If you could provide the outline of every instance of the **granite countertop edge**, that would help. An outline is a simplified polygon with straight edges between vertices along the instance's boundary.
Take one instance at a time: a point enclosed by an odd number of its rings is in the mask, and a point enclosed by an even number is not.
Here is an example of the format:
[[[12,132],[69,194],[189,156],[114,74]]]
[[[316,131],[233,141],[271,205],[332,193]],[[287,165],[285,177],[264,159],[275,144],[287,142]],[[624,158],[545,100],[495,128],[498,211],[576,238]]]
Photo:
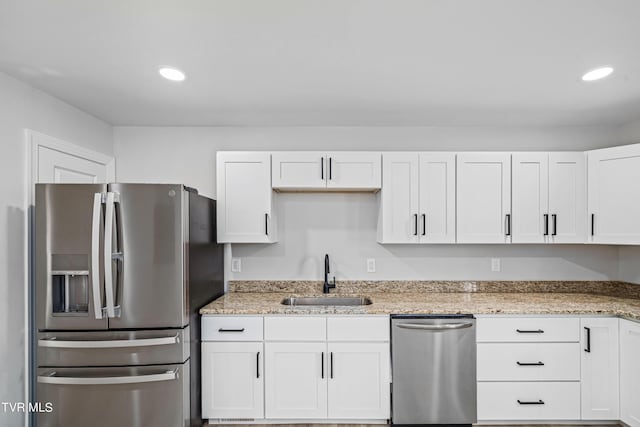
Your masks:
[[[303,307],[293,307],[280,304],[283,298],[294,296],[321,296],[317,293],[241,292],[232,292],[224,295],[200,309],[202,315],[385,315],[394,314],[462,314],[485,315],[576,315],[615,316],[640,322],[640,299],[582,293],[405,293],[361,293],[357,296],[366,296],[374,302],[370,305],[345,307],[331,306]],[[339,293],[329,297],[353,296],[353,294]]]

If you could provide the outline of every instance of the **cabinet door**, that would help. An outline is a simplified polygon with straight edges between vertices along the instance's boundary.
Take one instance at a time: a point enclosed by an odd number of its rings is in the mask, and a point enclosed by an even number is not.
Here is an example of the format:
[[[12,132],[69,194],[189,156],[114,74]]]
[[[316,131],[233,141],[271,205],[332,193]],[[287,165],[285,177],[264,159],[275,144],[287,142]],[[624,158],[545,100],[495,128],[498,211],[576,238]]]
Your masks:
[[[549,156],[549,236],[549,241],[553,243],[585,243],[587,226],[586,199],[587,184],[586,171],[586,158],[584,152],[575,152],[557,153],[551,152]]]
[[[625,244],[640,244],[640,186],[640,144],[588,151],[588,205],[590,241],[596,243]]]
[[[328,164],[328,173],[327,188],[331,189],[354,190],[375,190],[381,188],[381,153],[377,152],[332,152],[327,154]]]
[[[512,243],[546,243],[549,232],[548,202],[549,178],[549,153],[513,153],[512,158],[512,204],[513,222],[512,226],[513,232]]]
[[[202,388],[202,415],[204,419],[223,418],[264,418],[263,370],[262,365],[263,343],[246,343],[204,342],[202,346],[202,370],[201,374]]]
[[[419,238],[421,243],[455,243],[455,153],[425,153],[419,155]]]
[[[383,185],[380,195],[380,210],[378,226],[378,243],[419,243],[418,228],[418,196],[419,162],[417,153],[383,153]]]
[[[325,154],[320,152],[274,152],[272,155],[272,186],[274,189],[293,190],[302,190],[325,189],[328,173]]]
[[[275,419],[319,419],[327,417],[327,367],[326,343],[269,343],[265,343],[265,363],[266,385],[265,394],[266,418]]]
[[[272,214],[271,162],[269,153],[259,152],[218,152],[217,157],[217,238],[219,243],[271,243],[277,240],[275,219]]]
[[[582,349],[581,374],[581,412],[583,420],[619,420],[619,399],[618,318],[586,318],[581,320],[582,337],[581,342]]]
[[[626,320],[620,320],[620,394],[621,404],[620,408],[621,416],[621,420],[628,425],[634,427],[640,427],[640,324],[638,323]]]
[[[511,157],[510,153],[486,153],[461,153],[457,155],[457,243],[511,243]]]
[[[329,419],[390,419],[390,376],[389,343],[329,343],[329,380],[328,384],[329,396]]]

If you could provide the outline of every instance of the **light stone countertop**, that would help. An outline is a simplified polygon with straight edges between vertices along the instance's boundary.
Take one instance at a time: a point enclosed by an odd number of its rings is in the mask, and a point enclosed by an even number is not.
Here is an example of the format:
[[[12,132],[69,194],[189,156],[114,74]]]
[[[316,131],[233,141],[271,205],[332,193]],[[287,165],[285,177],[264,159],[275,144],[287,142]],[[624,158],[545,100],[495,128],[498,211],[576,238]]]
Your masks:
[[[640,321],[640,299],[581,293],[490,293],[476,292],[472,293],[404,292],[361,292],[356,296],[365,296],[371,299],[373,303],[367,306],[347,307],[324,306],[320,307],[293,307],[280,304],[281,299],[292,296],[324,296],[316,293],[250,292],[232,292],[226,294],[202,308],[199,314],[206,315],[253,315],[276,314],[298,315],[321,314],[363,314],[367,315],[382,314],[464,314],[561,315],[597,315],[618,316],[629,319]],[[354,296],[353,294],[337,293],[330,296]]]

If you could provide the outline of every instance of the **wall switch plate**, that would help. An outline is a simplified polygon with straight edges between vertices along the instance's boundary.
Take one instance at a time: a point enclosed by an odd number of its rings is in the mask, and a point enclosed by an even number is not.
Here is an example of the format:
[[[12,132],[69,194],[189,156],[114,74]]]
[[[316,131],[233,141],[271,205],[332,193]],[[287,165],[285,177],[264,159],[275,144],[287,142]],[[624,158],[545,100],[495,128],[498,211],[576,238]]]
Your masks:
[[[241,263],[241,258],[232,258],[231,267],[231,271],[234,272],[241,272],[242,268]]]
[[[501,262],[500,258],[492,258],[491,261],[491,271],[496,272],[502,271],[501,270]]]
[[[368,259],[366,260],[367,268],[367,272],[372,273],[376,271],[376,266],[375,259]]]

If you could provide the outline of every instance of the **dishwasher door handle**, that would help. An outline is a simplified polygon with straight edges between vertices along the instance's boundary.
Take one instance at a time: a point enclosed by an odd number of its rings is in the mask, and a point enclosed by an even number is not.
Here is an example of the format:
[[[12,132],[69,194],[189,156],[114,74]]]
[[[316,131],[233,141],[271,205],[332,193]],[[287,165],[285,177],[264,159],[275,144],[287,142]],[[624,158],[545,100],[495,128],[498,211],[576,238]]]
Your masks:
[[[472,327],[474,323],[458,323],[436,324],[427,324],[405,323],[400,323],[395,325],[399,328],[416,330],[437,331],[441,331],[461,329]]]

